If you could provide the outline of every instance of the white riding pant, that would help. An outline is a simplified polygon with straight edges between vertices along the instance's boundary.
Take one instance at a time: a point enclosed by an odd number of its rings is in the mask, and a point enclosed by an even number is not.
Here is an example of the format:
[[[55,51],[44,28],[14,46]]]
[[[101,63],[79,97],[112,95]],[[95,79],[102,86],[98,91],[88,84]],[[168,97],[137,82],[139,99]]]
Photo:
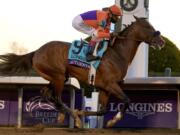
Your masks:
[[[72,22],[72,26],[77,30],[83,33],[93,37],[93,33],[97,30],[96,29],[92,27],[85,24],[81,16],[79,15],[75,17]]]

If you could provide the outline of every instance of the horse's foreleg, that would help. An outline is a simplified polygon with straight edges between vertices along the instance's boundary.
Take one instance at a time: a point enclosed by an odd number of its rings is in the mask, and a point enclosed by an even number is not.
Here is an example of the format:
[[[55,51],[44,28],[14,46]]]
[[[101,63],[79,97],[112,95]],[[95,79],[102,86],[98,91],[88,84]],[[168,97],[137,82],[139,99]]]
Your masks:
[[[107,88],[112,92],[110,93],[114,94],[112,95],[116,97],[124,103],[122,109],[121,107],[119,111],[118,109],[118,113],[113,117],[114,118],[108,121],[106,126],[109,127],[111,127],[115,124],[120,120],[121,120],[125,112],[129,105],[130,101],[129,99],[118,85],[119,84],[113,83],[112,85]]]
[[[77,111],[75,110],[70,109],[67,105],[63,103],[61,99],[59,99],[56,106],[61,110],[63,111],[63,113],[59,113],[58,117],[58,121],[61,123],[64,122],[65,114],[65,112],[72,116],[75,120],[75,123],[76,127],[81,128],[82,128],[82,124],[81,119],[80,119]]]
[[[61,98],[62,90],[63,92],[64,82],[64,77],[60,77],[59,79],[53,81],[52,83],[55,89],[55,104],[58,109],[63,110],[63,112],[66,112],[70,115],[75,119],[75,125],[79,128],[83,127],[82,126],[81,120],[80,119],[76,111],[71,109],[65,104],[63,102]],[[63,115],[61,115],[60,119],[63,118]]]
[[[109,101],[109,97],[110,93],[104,90],[100,90],[99,99],[100,106],[100,110],[98,114],[98,116],[100,116],[105,115],[105,114],[107,111],[107,109],[106,109],[108,101]]]
[[[66,112],[72,116],[73,114],[73,118],[75,118],[77,122],[77,125],[80,125],[77,127],[79,127],[82,125],[78,123],[82,123],[81,122],[78,116],[78,112],[76,111],[72,111],[69,107],[65,105],[61,99],[61,91],[55,91],[54,84],[53,86],[52,82],[50,82],[49,85],[46,86],[42,88],[40,92],[42,93],[40,94],[44,97],[43,98],[47,99],[53,103],[54,103],[55,106],[58,111],[59,109],[60,113],[58,115],[58,122],[60,123],[64,123],[65,115]],[[59,86],[58,88],[60,88]],[[57,85],[56,86],[57,88]]]
[[[60,110],[60,113],[58,115],[58,122],[62,124],[63,123],[64,123],[65,116],[65,112],[63,107],[62,106],[59,102],[59,100],[55,95],[54,87],[51,82],[47,85],[48,86],[43,87],[40,91],[41,94],[44,99],[49,101],[53,103],[54,103],[54,104],[56,108],[56,110],[57,108],[59,112]]]

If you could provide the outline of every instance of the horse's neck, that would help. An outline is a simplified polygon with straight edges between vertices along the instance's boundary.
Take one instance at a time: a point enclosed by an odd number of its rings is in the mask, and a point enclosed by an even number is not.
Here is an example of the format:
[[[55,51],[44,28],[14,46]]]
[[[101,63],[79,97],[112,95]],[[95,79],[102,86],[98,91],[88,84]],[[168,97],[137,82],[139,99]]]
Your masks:
[[[115,52],[120,56],[118,57],[126,61],[127,64],[130,64],[132,61],[137,51],[138,47],[140,43],[141,42],[138,42],[130,38],[126,39],[117,39],[116,44],[115,42],[114,48],[113,48]]]

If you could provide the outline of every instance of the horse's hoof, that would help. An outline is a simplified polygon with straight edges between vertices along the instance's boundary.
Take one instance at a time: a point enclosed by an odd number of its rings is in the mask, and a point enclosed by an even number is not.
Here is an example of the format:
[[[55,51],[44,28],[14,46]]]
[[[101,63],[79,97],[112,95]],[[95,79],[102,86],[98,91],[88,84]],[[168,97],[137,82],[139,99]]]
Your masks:
[[[75,120],[75,126],[78,128],[82,128],[82,123],[79,117],[78,116]]]
[[[123,117],[121,112],[118,112],[115,117],[111,120],[108,121],[106,127],[109,127],[107,128],[114,126],[117,122],[121,120],[122,118]]]
[[[116,122],[116,120],[112,119],[114,120],[109,120],[106,125],[107,128],[109,128],[113,126],[114,126],[114,125]]]
[[[65,119],[65,114],[62,113],[58,113],[58,120],[57,118],[58,123],[63,124]]]
[[[75,119],[75,126],[78,128],[82,128],[82,124],[81,120],[78,115],[79,110],[78,112],[78,110],[74,110],[73,113],[73,115]]]

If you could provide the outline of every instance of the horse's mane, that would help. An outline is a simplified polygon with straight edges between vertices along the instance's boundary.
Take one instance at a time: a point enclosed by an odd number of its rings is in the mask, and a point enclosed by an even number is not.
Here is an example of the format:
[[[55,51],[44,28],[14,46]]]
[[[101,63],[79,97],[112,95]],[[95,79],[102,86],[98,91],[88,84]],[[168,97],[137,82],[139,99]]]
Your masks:
[[[136,16],[136,20],[137,21],[131,22],[132,23],[128,25],[124,25],[125,27],[122,31],[118,32],[119,37],[120,36],[124,35],[128,35],[127,34],[131,28],[131,26],[132,28],[134,23],[135,25],[135,22],[139,21],[137,20],[146,20],[148,18],[142,18],[144,17],[140,18],[137,18]]]
[[[133,22],[130,24],[125,26],[125,27],[122,31],[118,32],[118,35],[123,36],[121,35],[126,35],[128,32],[130,28],[130,26],[131,28],[134,23],[135,22]]]

